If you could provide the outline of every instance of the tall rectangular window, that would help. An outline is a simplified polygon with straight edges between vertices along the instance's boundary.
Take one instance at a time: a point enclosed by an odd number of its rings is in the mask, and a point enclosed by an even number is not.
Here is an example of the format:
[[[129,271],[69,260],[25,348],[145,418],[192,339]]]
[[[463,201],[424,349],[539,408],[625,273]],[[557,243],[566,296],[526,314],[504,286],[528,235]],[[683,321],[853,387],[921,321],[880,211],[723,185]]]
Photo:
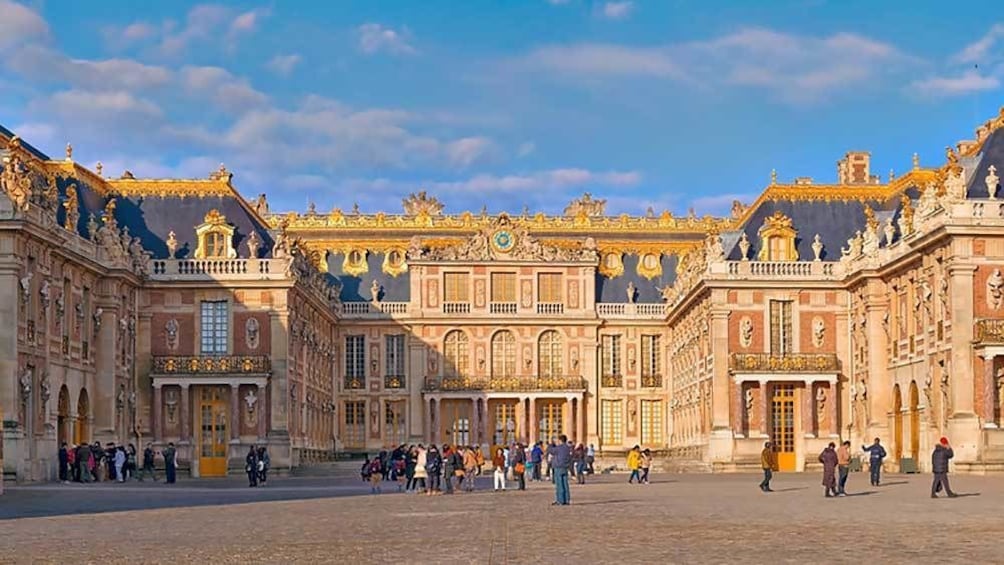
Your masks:
[[[617,334],[615,335],[603,335],[601,339],[602,343],[602,352],[601,350],[603,376],[621,375],[621,336]]]
[[[395,379],[400,383],[399,387],[403,388],[403,381],[405,373],[405,334],[385,335],[385,379]]]
[[[228,348],[228,334],[229,321],[227,301],[202,301],[201,305],[200,320],[200,334],[201,351],[203,355],[226,355]]]
[[[60,299],[62,301],[64,310],[64,316],[73,308],[72,299],[72,283],[69,278],[65,278],[64,280],[62,292]],[[64,342],[69,340],[70,330],[71,324],[65,319],[60,321],[62,329],[62,335]]]
[[[365,377],[365,335],[347,335],[345,338],[345,376],[347,381],[356,380],[363,380]]]
[[[345,435],[344,440],[345,445],[351,447],[363,447],[365,443],[365,401],[347,401],[344,405],[345,408],[344,413]]]
[[[406,401],[388,401],[385,405],[385,431],[384,436],[388,443],[392,445],[398,445],[407,442],[407,422],[405,417]]]
[[[770,338],[770,353],[774,355],[785,355],[793,352],[792,321],[792,303],[788,301],[771,300],[769,304],[771,329]]]
[[[469,302],[469,275],[465,272],[449,272],[444,274],[444,302]]]
[[[516,273],[491,273],[491,301],[497,303],[503,303],[516,302]]]
[[[641,354],[642,367],[641,368],[641,374],[643,377],[650,376],[661,375],[660,335],[642,335]]]
[[[641,400],[641,440],[643,445],[647,447],[660,447],[663,441],[663,408],[661,400]]]
[[[562,275],[559,273],[538,273],[538,302],[551,303],[559,303],[563,302],[562,295]]]
[[[618,400],[601,400],[601,440],[603,446],[620,446],[623,442],[623,416],[622,401]]]

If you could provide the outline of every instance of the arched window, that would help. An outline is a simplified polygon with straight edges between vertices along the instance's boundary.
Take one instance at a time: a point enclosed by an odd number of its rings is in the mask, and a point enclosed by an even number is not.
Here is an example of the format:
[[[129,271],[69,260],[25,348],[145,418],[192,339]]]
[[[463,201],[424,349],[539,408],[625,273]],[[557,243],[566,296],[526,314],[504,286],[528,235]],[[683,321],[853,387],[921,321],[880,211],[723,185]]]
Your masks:
[[[540,335],[538,346],[538,370],[539,376],[558,376],[562,374],[562,340],[560,335],[557,331],[549,330]]]
[[[491,344],[491,376],[496,377],[511,377],[516,375],[515,338],[511,331],[504,330],[498,332],[492,337]]]
[[[454,330],[445,335],[444,346],[444,353],[445,359],[444,374],[451,376],[459,376],[468,374],[469,364],[469,340],[467,335],[463,332],[459,330]]]

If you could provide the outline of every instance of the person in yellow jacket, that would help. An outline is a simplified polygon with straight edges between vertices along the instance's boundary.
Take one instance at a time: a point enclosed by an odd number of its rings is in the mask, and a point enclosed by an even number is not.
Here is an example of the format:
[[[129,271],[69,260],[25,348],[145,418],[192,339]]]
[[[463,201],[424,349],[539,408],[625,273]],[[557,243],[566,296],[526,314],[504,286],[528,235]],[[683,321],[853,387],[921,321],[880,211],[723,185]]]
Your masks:
[[[772,444],[768,440],[765,444],[761,454],[761,466],[764,474],[764,478],[759,485],[760,489],[764,492],[773,492],[770,488],[770,482],[772,478],[773,472],[778,470],[777,456],[772,448]]]
[[[640,472],[641,462],[641,456],[640,447],[636,444],[628,454],[627,459],[627,467],[631,474],[629,478],[629,484],[634,482],[637,478],[639,484],[641,484]]]

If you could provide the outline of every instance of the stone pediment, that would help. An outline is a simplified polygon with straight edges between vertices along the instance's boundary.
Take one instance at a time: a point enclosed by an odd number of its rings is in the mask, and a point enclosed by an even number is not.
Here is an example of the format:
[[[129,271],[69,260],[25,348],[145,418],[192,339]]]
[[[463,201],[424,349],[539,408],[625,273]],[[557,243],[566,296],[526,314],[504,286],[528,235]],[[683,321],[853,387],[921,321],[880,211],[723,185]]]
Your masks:
[[[583,238],[582,243],[574,248],[553,246],[541,241],[529,234],[527,230],[514,224],[506,213],[502,213],[489,224],[460,244],[443,247],[430,247],[419,235],[412,238],[408,251],[408,260],[413,261],[503,261],[547,262],[598,262],[598,254],[595,241],[590,237]]]

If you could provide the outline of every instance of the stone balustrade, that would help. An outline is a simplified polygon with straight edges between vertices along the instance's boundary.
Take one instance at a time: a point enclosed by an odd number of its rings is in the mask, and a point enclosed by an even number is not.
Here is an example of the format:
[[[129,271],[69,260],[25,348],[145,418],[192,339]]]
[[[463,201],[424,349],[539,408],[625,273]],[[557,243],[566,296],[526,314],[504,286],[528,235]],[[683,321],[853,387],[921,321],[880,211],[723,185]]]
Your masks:
[[[151,261],[150,276],[151,280],[189,281],[230,279],[237,280],[280,280],[285,278],[289,259],[178,259],[168,260],[159,259]]]
[[[344,302],[342,305],[342,317],[348,319],[392,318],[398,316],[407,315],[409,302]]]
[[[451,392],[478,391],[511,392],[558,391],[582,391],[586,389],[585,379],[580,376],[525,376],[503,377],[472,377],[468,376],[446,377],[425,377],[424,390],[428,392]]]
[[[665,318],[669,307],[663,303],[596,303],[596,312],[598,317],[608,319],[661,319]]]

